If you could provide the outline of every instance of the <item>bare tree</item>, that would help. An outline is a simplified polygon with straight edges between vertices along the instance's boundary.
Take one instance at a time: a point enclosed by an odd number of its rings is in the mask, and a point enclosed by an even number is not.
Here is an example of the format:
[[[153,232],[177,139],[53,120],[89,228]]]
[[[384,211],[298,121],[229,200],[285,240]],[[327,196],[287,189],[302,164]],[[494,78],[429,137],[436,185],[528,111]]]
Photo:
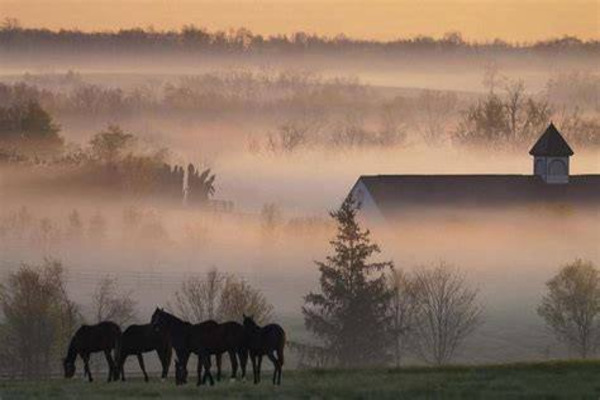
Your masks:
[[[97,322],[110,320],[121,325],[125,325],[132,322],[136,319],[136,303],[131,296],[131,292],[125,292],[119,291],[118,282],[115,277],[105,276],[98,284],[94,292],[92,300],[92,305],[94,313],[94,317]]]
[[[273,307],[259,290],[253,287],[243,280],[233,275],[219,272],[215,267],[207,272],[204,277],[197,276],[186,279],[174,296],[174,303],[168,306],[185,319],[195,322],[199,322],[209,319],[220,321],[239,320],[243,314],[252,315],[258,323],[268,322],[272,315]]]
[[[219,308],[219,315],[222,320],[238,320],[242,314],[250,315],[260,324],[267,322],[272,317],[273,307],[267,300],[261,291],[253,287],[245,281],[236,277],[229,275],[225,281],[221,294]]]
[[[392,317],[391,324],[392,333],[394,337],[393,349],[394,353],[394,360],[397,367],[400,366],[401,360],[405,352],[410,347],[410,338],[417,318],[418,307],[416,287],[414,280],[401,270],[395,269],[390,273],[389,280],[389,284],[393,292],[390,302],[390,309]]]
[[[558,274],[546,283],[547,290],[537,311],[560,342],[572,349],[582,358],[586,358],[594,353],[597,349],[600,337],[600,273],[593,263],[579,259],[562,267]]]
[[[213,268],[206,273],[204,278],[197,276],[191,277],[182,282],[180,289],[174,295],[175,301],[171,308],[173,308],[185,319],[195,322],[200,322],[209,319],[216,319],[216,314],[217,304],[224,285],[225,276],[219,272],[216,268]]]
[[[469,287],[464,274],[451,265],[442,262],[435,266],[422,268],[415,272],[415,287],[418,306],[418,318],[412,337],[417,355],[429,363],[441,366],[451,360],[457,350],[467,337],[472,334],[482,321],[482,308],[477,299],[478,291]]]

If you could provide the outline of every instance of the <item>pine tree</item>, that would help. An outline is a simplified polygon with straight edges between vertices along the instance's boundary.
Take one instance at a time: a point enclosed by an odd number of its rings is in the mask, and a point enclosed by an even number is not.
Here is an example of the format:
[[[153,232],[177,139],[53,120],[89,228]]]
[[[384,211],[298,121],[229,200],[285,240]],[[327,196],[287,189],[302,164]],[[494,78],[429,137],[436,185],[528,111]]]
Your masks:
[[[320,281],[321,293],[309,293],[305,298],[305,305],[302,309],[307,329],[311,331],[321,340],[330,356],[339,366],[347,367],[384,364],[387,360],[388,351],[390,343],[390,317],[389,306],[392,293],[386,281],[385,270],[393,268],[393,262],[368,262],[372,256],[380,252],[379,246],[371,242],[369,230],[363,230],[356,219],[359,206],[350,195],[338,210],[330,213],[331,217],[336,221],[338,231],[335,239],[330,241],[334,254],[327,257],[324,262],[316,262],[321,274]]]

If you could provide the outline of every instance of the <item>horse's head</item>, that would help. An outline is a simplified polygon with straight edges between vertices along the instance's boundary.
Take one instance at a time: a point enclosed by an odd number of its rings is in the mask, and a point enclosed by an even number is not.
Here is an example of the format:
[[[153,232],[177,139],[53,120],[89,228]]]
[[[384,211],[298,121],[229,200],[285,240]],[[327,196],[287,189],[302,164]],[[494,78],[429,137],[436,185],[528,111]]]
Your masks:
[[[64,373],[65,378],[71,378],[74,376],[75,372],[75,365],[74,361],[68,361],[67,359],[63,359],[63,363]]]
[[[157,307],[156,308],[152,315],[151,320],[151,324],[154,330],[156,331],[160,331],[164,328],[165,324],[165,314],[166,314],[161,308]]]
[[[250,328],[254,329],[259,327],[258,326],[254,320],[253,316],[248,316],[244,314],[243,315],[243,326],[246,328]]]

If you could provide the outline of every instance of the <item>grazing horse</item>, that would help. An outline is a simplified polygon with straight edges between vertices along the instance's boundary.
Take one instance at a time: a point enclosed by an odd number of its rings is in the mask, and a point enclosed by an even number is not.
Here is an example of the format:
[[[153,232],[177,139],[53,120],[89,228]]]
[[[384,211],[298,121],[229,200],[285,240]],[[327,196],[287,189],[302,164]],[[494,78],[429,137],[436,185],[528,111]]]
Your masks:
[[[113,322],[105,321],[94,325],[82,325],[76,332],[70,342],[66,358],[63,361],[64,372],[66,378],[71,378],[75,373],[75,361],[78,354],[84,362],[84,376],[87,375],[90,382],[94,381],[89,366],[90,353],[104,352],[109,367],[108,382],[118,379],[118,368],[111,355],[111,351],[115,350],[115,357],[120,353],[121,331],[118,325]]]
[[[157,307],[152,316],[151,323],[155,330],[165,330],[169,336],[172,345],[177,357],[176,364],[176,384],[181,384],[185,383],[187,374],[186,367],[191,353],[197,354],[199,359],[198,364],[198,385],[204,383],[208,377],[210,385],[214,385],[214,381],[210,372],[210,353],[207,346],[215,334],[218,324],[213,321],[208,321],[194,325],[188,322],[184,321],[169,313]],[[205,370],[204,377],[205,378],[201,379],[201,370],[203,366]]]
[[[129,355],[136,355],[141,369],[144,375],[145,382],[148,382],[148,376],[146,372],[142,353],[156,351],[162,365],[162,379],[166,379],[171,361],[172,355],[172,349],[168,335],[166,331],[155,330],[151,324],[143,325],[131,325],[123,332],[120,351],[116,361],[121,375],[121,380],[125,381],[124,364]]]
[[[252,362],[255,385],[260,381],[262,358],[265,354],[274,365],[273,384],[281,384],[282,367],[284,363],[284,348],[286,340],[286,336],[285,332],[281,326],[277,324],[270,324],[263,327],[258,326],[252,317],[244,315],[243,324],[246,336],[246,341]]]

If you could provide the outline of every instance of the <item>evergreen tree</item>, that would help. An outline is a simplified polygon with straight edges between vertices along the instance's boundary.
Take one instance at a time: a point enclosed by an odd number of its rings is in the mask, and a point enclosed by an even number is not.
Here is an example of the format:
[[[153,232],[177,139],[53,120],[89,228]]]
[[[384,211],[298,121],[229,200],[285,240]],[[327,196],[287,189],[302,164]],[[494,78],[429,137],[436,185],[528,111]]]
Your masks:
[[[357,220],[358,205],[350,195],[338,210],[330,213],[331,217],[336,221],[338,231],[335,239],[330,242],[334,252],[323,262],[316,262],[321,274],[320,282],[321,293],[310,293],[306,296],[303,311],[306,327],[322,340],[332,359],[341,366],[347,367],[382,364],[386,362],[390,343],[390,317],[389,306],[392,293],[386,281],[385,270],[393,268],[393,262],[368,262],[372,256],[380,252],[378,245],[371,242],[369,230],[362,230]]]

